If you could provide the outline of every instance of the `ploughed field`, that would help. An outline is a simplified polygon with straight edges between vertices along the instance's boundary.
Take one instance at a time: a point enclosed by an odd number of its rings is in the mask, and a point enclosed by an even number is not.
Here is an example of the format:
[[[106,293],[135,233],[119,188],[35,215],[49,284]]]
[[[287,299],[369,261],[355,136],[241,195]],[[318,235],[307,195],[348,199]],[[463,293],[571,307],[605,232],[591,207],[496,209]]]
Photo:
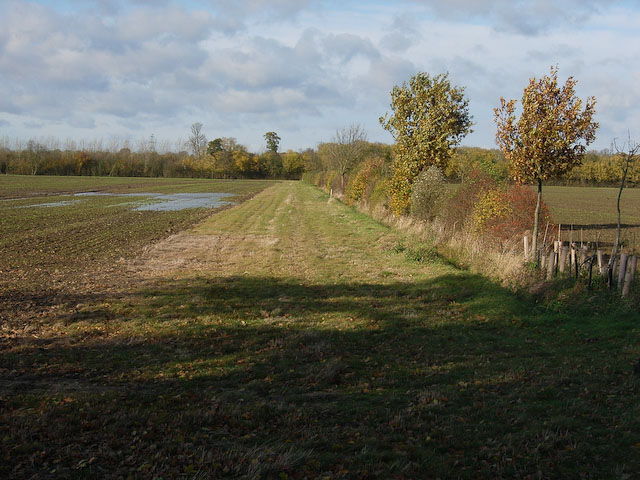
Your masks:
[[[543,198],[551,210],[552,220],[555,224],[562,224],[561,240],[566,241],[583,242],[597,242],[606,247],[610,247],[615,240],[617,229],[617,201],[619,189],[610,187],[581,187],[559,186],[544,186],[543,191]],[[640,188],[628,188],[623,190],[621,198],[621,240],[625,249],[629,251],[633,250],[637,252],[640,248]]]
[[[601,304],[602,298],[585,296],[577,303],[539,305],[484,278],[455,268],[419,240],[388,228],[300,182],[0,177],[0,296],[0,478],[14,478],[634,478],[640,469],[640,377],[633,372],[640,355],[640,315],[623,304]],[[170,211],[137,210],[138,197],[100,195],[77,198],[72,193],[96,191],[118,193],[233,193],[237,206]],[[26,205],[71,201],[51,207]]]

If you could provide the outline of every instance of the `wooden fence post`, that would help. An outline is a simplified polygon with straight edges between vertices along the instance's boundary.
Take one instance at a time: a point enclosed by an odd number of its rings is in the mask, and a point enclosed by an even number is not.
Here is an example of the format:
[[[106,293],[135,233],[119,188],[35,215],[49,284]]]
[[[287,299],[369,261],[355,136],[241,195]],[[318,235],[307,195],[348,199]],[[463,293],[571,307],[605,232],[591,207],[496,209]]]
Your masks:
[[[627,269],[621,295],[624,299],[625,298],[629,295],[630,291],[630,287],[632,282],[632,278],[631,269]]]
[[[637,257],[638,256],[634,255],[627,260],[627,269],[626,273],[623,287],[622,292],[622,297],[625,298],[629,295],[632,282],[633,282],[637,265]]]
[[[580,257],[579,262],[581,266],[583,265],[586,260],[586,259],[588,256],[589,251],[589,247],[587,245],[583,245],[580,250]]]
[[[630,263],[630,267],[629,269],[631,270],[632,280],[634,279],[636,271],[638,258],[637,255],[633,255],[631,258]]]
[[[559,247],[560,252],[559,255],[559,260],[558,269],[560,273],[564,273],[566,265],[567,258],[569,247],[562,244]]]
[[[604,259],[602,250],[598,249],[597,251],[597,255],[598,267],[601,275],[604,276],[605,272],[604,265]]]
[[[576,247],[574,243],[570,243],[570,252],[569,273],[570,277],[573,273],[573,270],[575,267],[577,263]],[[576,279],[577,277],[577,268],[575,271]]]
[[[618,277],[618,288],[622,288],[626,273],[627,255],[626,253],[622,253],[620,256],[619,268]]]
[[[548,257],[547,266],[547,280],[551,280],[553,278],[555,267],[555,263],[556,255],[555,251],[552,250],[549,255]]]

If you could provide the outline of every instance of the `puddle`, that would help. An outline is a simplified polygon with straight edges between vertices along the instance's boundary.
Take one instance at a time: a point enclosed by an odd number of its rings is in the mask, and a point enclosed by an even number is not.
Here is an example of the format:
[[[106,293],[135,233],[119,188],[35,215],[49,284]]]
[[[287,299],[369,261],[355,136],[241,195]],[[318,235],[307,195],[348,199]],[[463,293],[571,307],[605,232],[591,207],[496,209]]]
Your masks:
[[[192,208],[216,208],[234,203],[223,199],[234,195],[227,193],[183,193],[171,194],[149,193],[128,193],[118,194],[103,192],[84,192],[73,195],[76,196],[102,196],[125,197],[144,197],[154,202],[137,205],[133,209],[137,211],[177,211]]]
[[[21,208],[42,207],[55,207],[66,206],[78,203],[80,202],[77,200],[71,200],[69,201],[62,201],[45,203],[29,205],[17,206],[13,208]]]
[[[224,199],[234,195],[229,193],[182,193],[172,194],[150,193],[126,193],[90,192],[83,192],[72,195],[76,197],[105,196],[114,197],[124,197],[145,198],[141,200],[125,203],[131,205],[133,210],[140,211],[176,211],[193,208],[216,208],[234,203]],[[14,208],[50,207],[57,207],[66,206],[79,203],[82,200],[70,200],[19,206]]]

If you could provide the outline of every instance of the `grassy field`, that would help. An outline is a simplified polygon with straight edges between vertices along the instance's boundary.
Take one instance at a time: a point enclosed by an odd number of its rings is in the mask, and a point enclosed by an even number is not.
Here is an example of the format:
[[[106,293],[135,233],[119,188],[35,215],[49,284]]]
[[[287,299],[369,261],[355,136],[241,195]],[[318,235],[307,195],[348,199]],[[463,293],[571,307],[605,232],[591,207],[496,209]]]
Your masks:
[[[540,305],[480,277],[453,268],[428,246],[390,229],[300,182],[279,182],[234,208],[222,210],[192,227],[127,257],[98,279],[72,288],[62,284],[49,310],[37,310],[25,300],[21,307],[38,315],[3,317],[0,356],[0,476],[8,478],[381,478],[634,478],[640,470],[640,379],[633,371],[640,355],[640,314],[621,305],[612,308],[602,297],[583,296],[580,303]],[[21,262],[22,252],[12,250],[8,262]],[[34,290],[39,283],[32,281],[23,288]],[[102,260],[85,259],[85,268]],[[109,244],[117,249],[120,236]]]

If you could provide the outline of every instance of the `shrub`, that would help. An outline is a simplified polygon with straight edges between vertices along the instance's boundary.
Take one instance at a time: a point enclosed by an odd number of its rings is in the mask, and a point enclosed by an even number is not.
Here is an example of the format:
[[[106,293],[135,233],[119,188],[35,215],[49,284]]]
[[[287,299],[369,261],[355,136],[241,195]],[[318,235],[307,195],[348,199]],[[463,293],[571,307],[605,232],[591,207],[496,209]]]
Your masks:
[[[475,205],[473,211],[473,226],[475,231],[484,231],[489,223],[495,224],[496,221],[501,221],[510,215],[511,211],[511,206],[508,201],[504,190],[499,188],[492,188],[479,196],[478,200]]]
[[[432,220],[440,213],[446,194],[446,186],[444,176],[442,170],[436,166],[434,165],[422,170],[413,185],[411,196],[411,215],[420,220]]]
[[[336,171],[331,170],[331,171],[326,172],[326,177],[325,175],[324,182],[326,182],[322,186],[328,193],[332,191],[335,196],[341,192],[341,179],[340,174]]]
[[[494,188],[481,195],[474,208],[473,215],[474,226],[477,231],[488,233],[499,240],[506,240],[511,239],[527,231],[532,230],[537,198],[536,194],[529,186],[512,185],[505,188]],[[549,208],[543,202],[541,206],[540,218],[542,223],[550,220]]]
[[[384,166],[384,159],[379,157],[369,157],[361,165],[359,169],[347,187],[347,200],[351,203],[356,203],[365,199],[365,195],[371,184],[377,180],[377,178]]]
[[[377,176],[374,181],[370,182],[365,193],[365,199],[369,206],[369,208],[374,208],[380,206],[384,208],[389,208],[388,183],[385,177],[381,176]]]
[[[498,183],[486,172],[478,170],[472,170],[468,176],[466,181],[460,185],[447,207],[446,211],[445,220],[448,225],[461,229],[466,223],[468,218],[473,212],[476,204],[481,196],[486,192],[496,188]]]

